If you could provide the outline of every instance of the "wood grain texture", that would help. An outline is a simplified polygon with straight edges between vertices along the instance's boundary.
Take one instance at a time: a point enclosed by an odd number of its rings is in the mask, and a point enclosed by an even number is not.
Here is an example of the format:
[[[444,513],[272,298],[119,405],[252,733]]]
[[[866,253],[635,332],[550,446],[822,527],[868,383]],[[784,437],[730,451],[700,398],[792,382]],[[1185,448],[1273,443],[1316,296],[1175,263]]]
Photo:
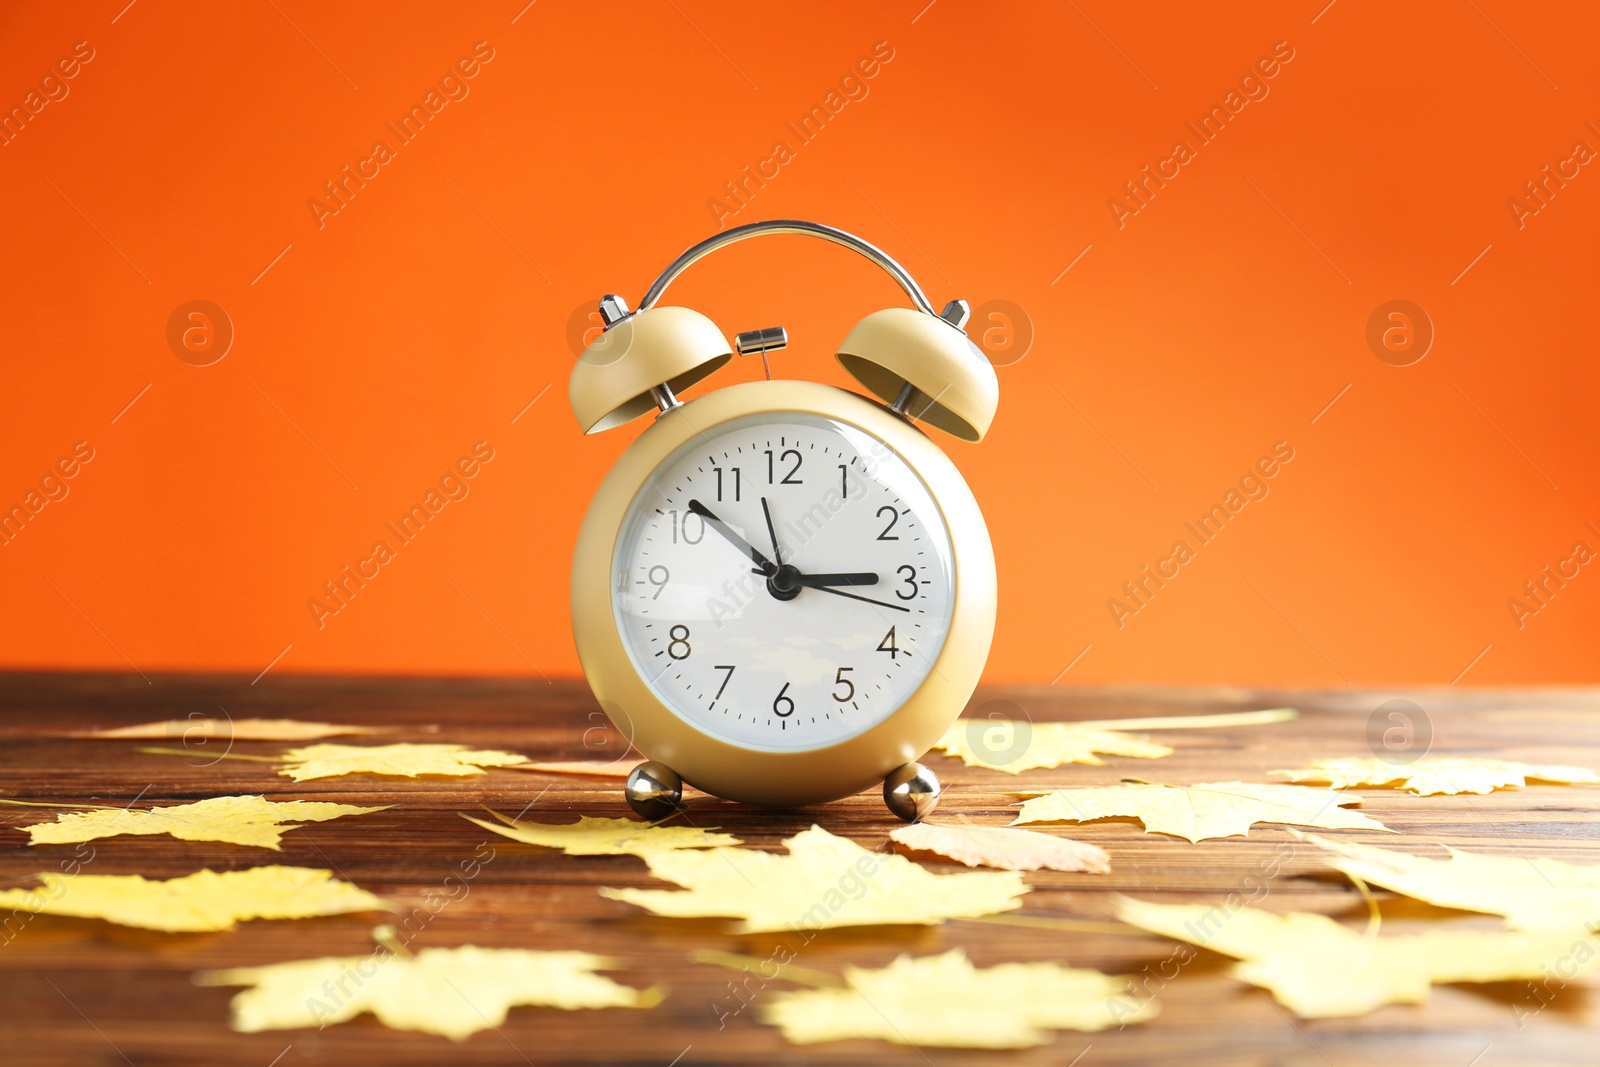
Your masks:
[[[282,852],[138,837],[96,841],[87,872],[162,877],[275,863],[326,867],[408,910],[391,918],[419,947],[464,945],[591,950],[623,961],[613,977],[633,985],[667,984],[671,995],[653,1011],[514,1009],[505,1025],[461,1043],[383,1028],[369,1017],[325,1029],[242,1035],[227,1029],[229,989],[195,987],[194,971],[368,951],[375,915],[244,925],[230,934],[171,936],[46,915],[6,926],[0,942],[0,1057],[5,1063],[179,1065],[611,1063],[655,1066],[742,1063],[1068,1064],[1275,1065],[1593,1063],[1594,1002],[1579,985],[1517,983],[1439,988],[1424,1007],[1390,1007],[1356,1020],[1294,1021],[1261,993],[1225,976],[1226,961],[1207,952],[1172,974],[1173,942],[1132,933],[963,920],[932,928],[823,931],[807,943],[797,935],[731,936],[726,922],[658,919],[598,895],[597,886],[659,886],[634,857],[570,857],[495,837],[456,816],[485,807],[547,819],[627,814],[616,782],[496,770],[472,779],[411,781],[350,777],[296,785],[265,763],[223,758],[215,741],[178,756],[139,754],[140,742],[68,739],[61,732],[189,716],[286,717],[399,728],[381,741],[453,741],[551,760],[607,758],[621,749],[581,683],[427,679],[233,678],[12,674],[0,678],[0,796],[43,802],[151,805],[236,793],[395,806],[387,811],[308,826],[287,835]],[[1368,717],[1381,702],[1403,694],[1428,712],[1436,751],[1600,767],[1600,693],[1593,691],[1262,692],[1237,690],[986,688],[969,709],[1050,721],[1298,706],[1303,718],[1277,726],[1159,733],[1174,756],[1001,775],[930,756],[947,789],[941,817],[998,826],[1011,820],[1009,788],[1115,784],[1125,776],[1176,784],[1221,780],[1272,781],[1267,772],[1316,757],[1368,755]],[[798,966],[829,972],[962,946],[978,964],[1047,959],[1140,976],[1163,1008],[1154,1022],[1098,1034],[1063,1033],[1043,1048],[998,1054],[845,1042],[796,1049],[754,1018],[763,996],[792,985],[690,961],[699,948],[767,958],[787,942]],[[1019,916],[1104,923],[1113,892],[1161,902],[1221,902],[1232,892],[1258,897],[1263,907],[1361,915],[1365,906],[1350,884],[1279,827],[1195,846],[1119,819],[1050,829],[1109,850],[1111,875],[1035,872]],[[1363,810],[1405,835],[1344,833],[1341,838],[1434,852],[1436,844],[1600,863],[1600,787],[1537,786],[1485,796],[1419,797],[1388,789],[1359,790]],[[689,819],[767,849],[814,822],[878,849],[896,825],[874,793],[823,807],[774,813],[694,795]],[[22,885],[71,854],[71,847],[33,847],[13,828],[53,816],[46,808],[0,806],[0,886]],[[1379,894],[1388,925],[1460,916]],[[237,741],[231,754],[272,755],[286,744]],[[494,852],[472,879],[461,879],[462,862]],[[966,869],[926,859],[933,870]]]

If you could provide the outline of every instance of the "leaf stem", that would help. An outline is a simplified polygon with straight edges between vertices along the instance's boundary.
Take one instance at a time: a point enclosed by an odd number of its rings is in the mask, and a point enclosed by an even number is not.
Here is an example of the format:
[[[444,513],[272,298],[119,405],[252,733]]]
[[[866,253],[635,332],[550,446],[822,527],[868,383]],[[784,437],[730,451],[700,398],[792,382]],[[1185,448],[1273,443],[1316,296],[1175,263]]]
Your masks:
[[[711,950],[696,950],[689,956],[693,962],[726,967],[731,969],[744,970],[752,966],[769,962],[770,957],[766,959],[748,955]],[[837,976],[817,970],[780,963],[779,969],[772,977],[778,977],[819,988],[833,988],[845,983]]]

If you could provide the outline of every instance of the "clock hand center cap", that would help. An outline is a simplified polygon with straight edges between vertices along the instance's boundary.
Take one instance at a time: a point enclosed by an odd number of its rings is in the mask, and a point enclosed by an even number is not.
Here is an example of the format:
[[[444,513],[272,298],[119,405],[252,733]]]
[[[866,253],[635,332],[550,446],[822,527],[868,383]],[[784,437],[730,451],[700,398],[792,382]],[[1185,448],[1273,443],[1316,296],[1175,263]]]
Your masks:
[[[801,576],[800,570],[792,564],[783,564],[772,574],[768,576],[766,584],[769,592],[776,600],[792,600],[798,595],[802,587],[797,581]]]

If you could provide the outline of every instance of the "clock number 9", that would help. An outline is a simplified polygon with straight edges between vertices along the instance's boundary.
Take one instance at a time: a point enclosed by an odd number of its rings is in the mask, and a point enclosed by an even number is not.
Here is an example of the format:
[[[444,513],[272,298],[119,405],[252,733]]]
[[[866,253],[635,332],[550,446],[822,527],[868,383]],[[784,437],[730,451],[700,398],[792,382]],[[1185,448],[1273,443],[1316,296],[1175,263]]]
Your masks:
[[[857,691],[852,681],[844,677],[845,673],[854,669],[853,667],[839,667],[836,672],[836,685],[845,687],[845,691],[842,696],[836,689],[832,697],[836,702],[843,703],[852,701]]]
[[[795,712],[795,702],[785,694],[790,684],[786,682],[775,698],[772,707],[774,713],[780,717],[786,718]]]
[[[669,580],[670,574],[668,567],[659,564],[651,567],[647,573],[648,582],[655,586],[655,591],[651,599],[656,601]]]
[[[692,650],[689,641],[690,632],[687,626],[680,624],[673,626],[669,632],[670,639],[667,649],[669,657],[674,660],[682,660],[688,658]],[[681,645],[681,652],[677,650]]]
[[[900,565],[895,573],[902,575],[902,580],[907,588],[906,591],[896,589],[896,598],[904,600],[913,600],[918,596],[919,588],[917,581],[917,567],[910,565]]]

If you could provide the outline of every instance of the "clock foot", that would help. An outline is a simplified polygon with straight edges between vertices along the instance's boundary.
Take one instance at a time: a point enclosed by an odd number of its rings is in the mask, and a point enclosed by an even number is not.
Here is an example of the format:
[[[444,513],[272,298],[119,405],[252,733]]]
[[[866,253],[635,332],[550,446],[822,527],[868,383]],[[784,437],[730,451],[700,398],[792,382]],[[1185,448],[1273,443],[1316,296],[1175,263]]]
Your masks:
[[[885,803],[892,813],[906,822],[915,822],[932,812],[939,804],[942,788],[935,774],[921,763],[911,762],[898,768],[885,779],[883,789]]]
[[[643,818],[653,822],[666,818],[680,809],[683,785],[680,776],[670,768],[659,762],[649,761],[638,766],[629,774],[624,787],[625,796],[631,808]]]

